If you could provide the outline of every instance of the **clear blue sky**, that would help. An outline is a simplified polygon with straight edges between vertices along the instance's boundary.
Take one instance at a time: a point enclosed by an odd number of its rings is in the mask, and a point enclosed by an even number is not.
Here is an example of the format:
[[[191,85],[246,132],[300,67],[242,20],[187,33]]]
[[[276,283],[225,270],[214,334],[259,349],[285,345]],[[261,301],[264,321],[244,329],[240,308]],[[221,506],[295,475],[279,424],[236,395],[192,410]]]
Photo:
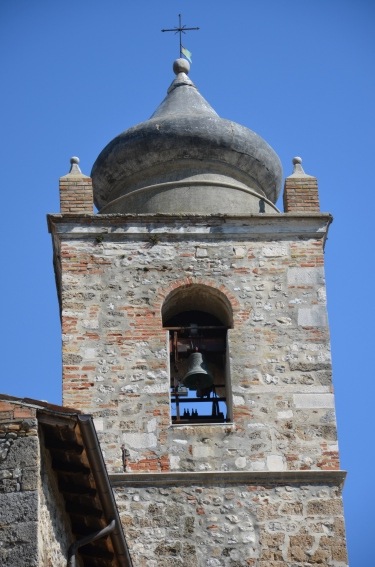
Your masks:
[[[79,155],[83,172],[87,174],[101,149],[119,132],[149,117],[163,97],[173,77],[171,65],[178,52],[178,36],[160,33],[160,28],[176,26],[179,11],[188,26],[200,26],[201,30],[184,36],[185,45],[194,55],[190,76],[205,97],[221,116],[242,123],[262,135],[280,155],[286,176],[292,172],[291,158],[301,155],[306,173],[318,176],[322,209],[335,215],[326,249],[326,266],[335,386],[342,468],[349,470],[344,496],[351,567],[373,566],[374,454],[374,339],[374,225],[375,39],[375,2],[370,0],[214,0],[0,0],[0,33],[1,83],[0,98],[2,215],[0,257],[1,267],[0,294],[2,319],[0,392],[61,403],[60,325],[52,264],[51,244],[45,217],[47,212],[59,212],[58,177],[67,173],[71,155]]]

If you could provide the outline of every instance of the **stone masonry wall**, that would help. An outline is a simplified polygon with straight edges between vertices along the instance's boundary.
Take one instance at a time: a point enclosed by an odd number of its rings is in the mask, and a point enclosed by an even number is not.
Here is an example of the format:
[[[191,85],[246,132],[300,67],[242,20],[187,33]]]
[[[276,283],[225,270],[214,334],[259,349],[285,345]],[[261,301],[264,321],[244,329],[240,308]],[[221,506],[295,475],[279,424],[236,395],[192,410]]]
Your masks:
[[[324,279],[322,229],[302,230],[307,221],[299,221],[300,232],[283,225],[284,219],[277,217],[258,233],[251,221],[225,222],[220,219],[196,222],[185,220],[142,223],[130,220],[103,222],[99,215],[83,226],[69,220],[57,226],[61,235],[63,362],[63,404],[92,413],[110,472],[122,472],[121,445],[129,449],[128,471],[136,471],[337,469],[339,465],[331,374],[331,365]],[[233,424],[194,426],[170,426],[167,332],[162,328],[161,308],[169,293],[178,287],[197,284],[210,287],[225,295],[232,305],[234,325],[229,334],[231,385],[233,397]]]
[[[39,465],[39,446],[37,433],[36,411],[29,408],[18,407],[0,400],[0,566],[5,567],[39,567],[38,544],[38,487]]]
[[[341,567],[347,566],[344,529],[340,491],[334,487],[316,485],[278,486],[253,486],[245,485],[223,486],[194,486],[115,488],[115,494],[130,550],[134,567],[310,567],[314,565]]]

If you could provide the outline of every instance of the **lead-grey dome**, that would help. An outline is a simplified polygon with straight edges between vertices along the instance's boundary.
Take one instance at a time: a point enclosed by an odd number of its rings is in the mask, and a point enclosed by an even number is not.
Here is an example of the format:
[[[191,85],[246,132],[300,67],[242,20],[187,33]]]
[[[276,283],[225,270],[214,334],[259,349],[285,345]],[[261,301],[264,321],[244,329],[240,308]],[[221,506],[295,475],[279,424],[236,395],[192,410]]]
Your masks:
[[[277,212],[275,205],[280,189],[282,172],[279,157],[262,138],[249,129],[234,122],[220,118],[198,91],[188,76],[189,64],[183,58],[174,62],[174,70],[177,76],[169,88],[167,95],[150,119],[127,130],[110,142],[99,155],[92,169],[95,203],[101,213],[199,213],[203,214]]]

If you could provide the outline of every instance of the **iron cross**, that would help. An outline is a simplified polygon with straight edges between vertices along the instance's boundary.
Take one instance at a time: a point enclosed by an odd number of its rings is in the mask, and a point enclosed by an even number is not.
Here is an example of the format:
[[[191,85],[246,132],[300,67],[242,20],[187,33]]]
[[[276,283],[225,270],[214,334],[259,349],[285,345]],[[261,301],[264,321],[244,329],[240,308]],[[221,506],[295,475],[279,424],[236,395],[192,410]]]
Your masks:
[[[179,33],[180,54],[180,58],[183,55],[182,50],[183,46],[182,45],[182,34],[187,32],[186,31],[198,30],[201,28],[197,27],[192,27],[188,28],[184,25],[182,25],[182,21],[181,14],[178,15],[179,19],[179,26],[171,29],[163,29],[160,31],[165,32],[172,32]]]

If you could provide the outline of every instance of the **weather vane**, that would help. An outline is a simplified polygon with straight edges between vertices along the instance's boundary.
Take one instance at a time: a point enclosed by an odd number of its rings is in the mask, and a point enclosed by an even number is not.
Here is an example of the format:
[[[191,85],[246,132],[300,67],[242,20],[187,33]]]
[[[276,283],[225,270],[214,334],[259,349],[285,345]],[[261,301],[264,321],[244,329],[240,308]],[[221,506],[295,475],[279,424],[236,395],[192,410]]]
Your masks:
[[[182,21],[181,14],[178,15],[179,19],[179,26],[171,29],[163,29],[160,31],[165,32],[172,32],[179,33],[180,58],[183,55],[188,59],[190,63],[192,63],[191,56],[192,58],[192,53],[182,45],[182,34],[187,32],[186,31],[198,30],[201,28],[197,27],[192,27],[188,28],[184,25],[182,25]]]

